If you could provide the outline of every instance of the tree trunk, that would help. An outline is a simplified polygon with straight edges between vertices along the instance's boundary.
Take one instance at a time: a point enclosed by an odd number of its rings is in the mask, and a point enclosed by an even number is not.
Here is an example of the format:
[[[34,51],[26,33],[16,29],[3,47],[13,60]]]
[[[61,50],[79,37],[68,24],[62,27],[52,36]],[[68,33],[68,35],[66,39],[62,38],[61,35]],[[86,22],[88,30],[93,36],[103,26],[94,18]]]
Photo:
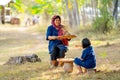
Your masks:
[[[118,0],[114,0],[113,3],[114,1],[114,8],[113,13],[114,23],[115,27],[117,24],[118,12],[118,8],[117,10],[118,6]]]
[[[66,10],[68,15],[69,21],[69,26],[72,27],[73,25],[72,20],[72,16],[71,12],[68,7],[68,0],[64,0],[66,5]]]
[[[5,22],[5,6],[0,6],[2,7],[1,10],[1,21],[3,25]]]
[[[80,25],[80,18],[78,9],[78,5],[76,0],[74,0],[74,10],[73,11],[74,13],[75,25],[78,26]]]
[[[82,9],[84,10],[81,12],[82,16],[82,21],[84,27],[87,21],[86,16],[85,7],[84,5]]]
[[[70,1],[72,0],[67,1],[69,0],[63,0],[65,1],[67,14],[68,14],[69,22],[70,27],[77,26],[81,25],[80,24],[80,18],[78,9],[78,5],[76,0],[73,1],[75,2]],[[72,3],[73,3],[73,4],[72,5]]]

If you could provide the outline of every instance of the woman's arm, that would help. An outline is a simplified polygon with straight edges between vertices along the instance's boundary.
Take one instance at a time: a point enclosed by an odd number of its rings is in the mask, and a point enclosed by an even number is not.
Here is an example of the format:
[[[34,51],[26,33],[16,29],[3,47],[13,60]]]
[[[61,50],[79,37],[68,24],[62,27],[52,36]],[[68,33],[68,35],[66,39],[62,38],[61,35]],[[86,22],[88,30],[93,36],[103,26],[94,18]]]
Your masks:
[[[54,40],[58,39],[58,36],[48,36],[49,41],[50,40]]]
[[[51,26],[49,26],[47,30],[46,36],[46,40],[54,40],[58,39],[58,37],[54,35],[53,34],[53,27]]]

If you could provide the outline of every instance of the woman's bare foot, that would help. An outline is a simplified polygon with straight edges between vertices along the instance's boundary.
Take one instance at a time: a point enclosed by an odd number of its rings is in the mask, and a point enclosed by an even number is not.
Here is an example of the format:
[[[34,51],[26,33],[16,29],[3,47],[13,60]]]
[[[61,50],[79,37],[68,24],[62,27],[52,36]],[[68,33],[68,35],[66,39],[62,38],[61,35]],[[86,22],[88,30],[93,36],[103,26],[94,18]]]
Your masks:
[[[84,72],[82,73],[85,74],[88,72],[86,71]]]
[[[52,65],[50,67],[51,70],[56,68],[56,66]]]
[[[81,72],[77,72],[76,75],[83,75],[85,73]]]

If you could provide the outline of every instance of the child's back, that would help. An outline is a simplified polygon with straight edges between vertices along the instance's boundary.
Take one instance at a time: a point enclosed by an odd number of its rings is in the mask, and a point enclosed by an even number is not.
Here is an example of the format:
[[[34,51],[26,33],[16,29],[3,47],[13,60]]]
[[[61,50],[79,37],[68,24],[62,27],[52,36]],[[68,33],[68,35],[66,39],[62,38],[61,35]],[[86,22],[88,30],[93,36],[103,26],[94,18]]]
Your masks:
[[[88,38],[84,38],[82,41],[82,46],[84,50],[83,49],[81,58],[76,57],[74,60],[75,65],[76,64],[79,71],[78,73],[80,74],[83,73],[82,68],[80,67],[84,67],[86,69],[84,70],[96,67],[96,60],[94,50],[92,46],[91,47],[91,43],[89,39]]]
[[[92,46],[90,46],[88,47],[83,50],[81,58],[82,58],[84,63],[83,67],[88,68],[92,68],[96,66],[96,60],[94,50]]]

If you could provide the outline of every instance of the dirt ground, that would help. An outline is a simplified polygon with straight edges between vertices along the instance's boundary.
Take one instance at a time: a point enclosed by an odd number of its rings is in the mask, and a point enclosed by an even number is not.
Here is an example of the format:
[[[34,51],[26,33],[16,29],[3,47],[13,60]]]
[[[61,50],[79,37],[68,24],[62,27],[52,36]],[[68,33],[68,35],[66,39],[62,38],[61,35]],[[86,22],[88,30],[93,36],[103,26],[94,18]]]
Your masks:
[[[26,31],[29,29],[26,27],[17,27],[13,26],[15,27],[0,27],[0,51],[1,49],[0,53],[0,57],[6,57],[8,58],[9,56],[13,56],[26,54],[33,53],[39,50],[46,51],[47,51],[48,42],[45,39],[45,34],[37,33],[30,32]],[[98,45],[95,47],[96,55],[97,53],[98,63],[101,63],[101,59],[99,58],[108,59],[113,59],[113,61],[119,58],[120,58],[120,56],[118,55],[120,52],[120,40],[119,38],[114,41],[110,41],[106,43],[104,42],[106,41],[103,41],[104,45]],[[72,46],[73,44],[70,44],[70,49],[69,53],[74,53],[72,52],[73,50],[73,46]],[[5,58],[0,61],[1,64],[7,59]],[[72,55],[73,54],[69,55],[67,53],[68,57]],[[77,54],[76,56],[80,55],[81,54]],[[113,56],[117,56],[113,58],[112,58]],[[76,44],[78,43],[73,43]],[[75,49],[78,50],[80,49]],[[72,43],[72,41],[70,42]],[[2,60],[3,62],[1,62]],[[6,54],[8,55],[5,55]]]
[[[45,33],[43,33],[29,32],[28,27],[15,27],[17,26],[10,27],[6,27],[0,26],[0,63],[1,67],[11,56],[18,56],[28,54],[37,53],[45,64],[41,63],[44,67],[41,66],[41,72],[45,73],[44,72],[45,69],[46,71],[46,67],[48,68],[49,66],[48,61],[49,63],[49,60],[48,55],[49,57],[48,50],[48,43],[45,39]],[[114,71],[118,71],[117,72],[115,75],[115,77],[119,74],[120,68],[120,37],[116,37],[118,38],[106,40],[102,41],[104,40],[99,41],[99,42],[93,39],[92,40],[93,45],[95,50],[97,62],[97,67],[96,67],[98,70],[110,72],[110,73],[110,74],[114,74],[112,72]],[[81,54],[82,49],[80,48],[76,48],[75,45],[78,44],[78,40],[76,39],[70,41],[69,50],[66,54],[66,57],[74,58],[75,57],[79,57]],[[62,73],[58,73],[60,74],[56,74],[57,75],[61,75],[67,79],[70,79],[66,75],[70,76],[68,74]],[[50,70],[50,75],[47,70],[45,74],[49,74],[50,77],[54,75],[55,75],[54,71],[53,74]],[[34,68],[37,69],[36,67],[40,68],[39,64],[36,64]],[[33,69],[32,65],[22,65],[25,66],[30,66],[32,67],[31,71]],[[37,74],[35,71],[35,74],[42,76],[39,72]],[[99,74],[94,76],[98,78],[96,79],[98,80]],[[107,79],[107,78],[106,74],[105,76],[102,76]],[[77,70],[75,68],[75,71],[73,73]],[[77,76],[73,76],[71,77],[75,77]],[[103,73],[100,74],[103,75]],[[20,75],[22,75],[24,77],[21,73]],[[65,74],[65,77],[64,75],[62,74]],[[18,76],[13,76],[16,77]],[[100,79],[103,80],[105,79]],[[47,64],[48,66],[46,66]],[[39,79],[41,80],[41,78]],[[77,78],[75,79],[77,80]],[[20,69],[21,71],[21,68]]]
[[[2,64],[11,56],[15,56],[29,54],[36,53],[36,51],[40,50],[47,51],[47,41],[45,39],[45,35],[38,33],[31,33],[27,31],[29,29],[25,27],[18,27],[12,26],[14,27],[0,27],[0,55],[1,61],[0,59],[0,64]],[[8,55],[5,55],[6,54]]]

